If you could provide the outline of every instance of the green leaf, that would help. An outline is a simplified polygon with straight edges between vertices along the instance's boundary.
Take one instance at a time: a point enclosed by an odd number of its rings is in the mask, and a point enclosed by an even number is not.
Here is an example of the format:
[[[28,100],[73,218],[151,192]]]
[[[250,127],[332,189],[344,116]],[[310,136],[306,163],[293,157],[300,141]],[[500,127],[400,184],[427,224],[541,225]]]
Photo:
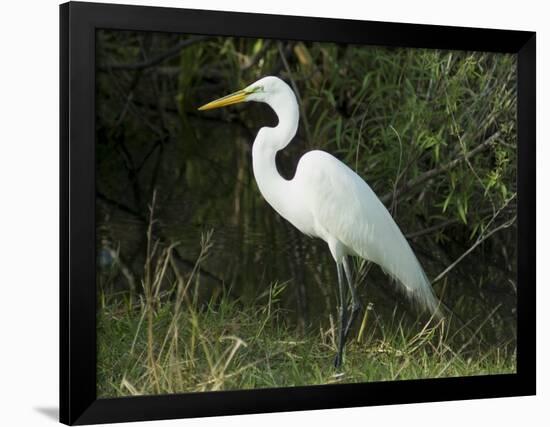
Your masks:
[[[467,224],[466,211],[466,209],[461,200],[459,198],[457,206],[458,212],[460,218],[464,224]]]
[[[443,204],[442,211],[442,212],[446,212],[446,211],[451,200],[453,195],[453,191],[451,191],[446,198]]]

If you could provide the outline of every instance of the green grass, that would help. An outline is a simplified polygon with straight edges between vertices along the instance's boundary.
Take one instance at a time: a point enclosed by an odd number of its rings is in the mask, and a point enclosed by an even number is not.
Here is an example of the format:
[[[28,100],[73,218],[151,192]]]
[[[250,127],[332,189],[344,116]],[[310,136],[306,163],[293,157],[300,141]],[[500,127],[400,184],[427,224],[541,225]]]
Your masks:
[[[212,231],[203,235],[200,244],[201,250],[193,269],[187,277],[182,276],[173,261],[172,255],[177,243],[164,248],[152,236],[155,196],[153,196],[150,221],[147,233],[147,255],[142,280],[142,292],[125,292],[118,294],[106,291],[100,280],[99,309],[97,314],[98,360],[97,392],[99,397],[299,386],[332,383],[382,381],[508,373],[516,372],[515,351],[510,352],[507,346],[475,346],[475,332],[458,344],[457,334],[443,322],[436,325],[418,322],[405,322],[394,313],[390,319],[382,320],[369,305],[349,337],[342,368],[336,370],[333,366],[336,349],[337,329],[332,316],[327,314],[327,320],[320,319],[318,329],[311,328],[299,333],[292,320],[292,315],[281,308],[280,301],[288,290],[285,284],[273,284],[253,301],[248,302],[224,292],[211,294],[209,301],[199,301],[200,280],[199,267],[206,258],[212,244]]]
[[[477,356],[456,354],[445,341],[445,335],[441,326],[432,327],[408,334],[402,325],[384,329],[392,332],[382,332],[382,327],[369,311],[359,340],[356,332],[347,345],[344,367],[338,371],[332,366],[336,350],[334,326],[300,334],[285,321],[289,315],[276,307],[276,294],[281,288],[274,286],[269,294],[252,306],[244,307],[238,302],[225,297],[197,309],[190,300],[175,316],[175,303],[167,302],[153,309],[149,319],[147,304],[114,303],[103,306],[98,318],[99,351],[98,356],[98,396],[105,397],[150,394],[278,387],[350,382],[362,382],[507,373],[515,372],[515,356],[497,347]],[[150,318],[152,329],[147,326]]]

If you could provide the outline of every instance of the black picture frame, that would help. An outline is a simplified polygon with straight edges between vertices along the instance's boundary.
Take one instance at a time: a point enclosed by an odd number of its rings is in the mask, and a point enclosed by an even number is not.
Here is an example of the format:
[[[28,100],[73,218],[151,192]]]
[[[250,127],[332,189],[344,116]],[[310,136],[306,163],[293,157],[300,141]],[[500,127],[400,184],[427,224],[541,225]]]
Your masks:
[[[535,174],[536,36],[534,32],[393,23],[151,7],[71,2],[60,5],[60,421],[69,425],[300,410],[528,395],[535,395]],[[94,134],[95,112],[95,30],[114,29],[353,43],[371,45],[450,49],[513,53],[517,55],[518,79],[518,306],[517,373],[455,378],[447,378],[286,388],[176,394],[168,395],[96,399],[96,319],[95,168]]]

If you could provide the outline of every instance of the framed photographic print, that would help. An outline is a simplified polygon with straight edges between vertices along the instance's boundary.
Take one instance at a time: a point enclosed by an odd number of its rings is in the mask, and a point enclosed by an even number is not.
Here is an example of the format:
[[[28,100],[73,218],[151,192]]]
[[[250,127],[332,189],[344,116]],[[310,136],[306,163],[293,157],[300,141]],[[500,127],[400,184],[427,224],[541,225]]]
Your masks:
[[[61,232],[60,413],[63,424],[82,424],[526,395],[535,394],[535,33],[526,32],[71,2],[60,5],[61,99]]]

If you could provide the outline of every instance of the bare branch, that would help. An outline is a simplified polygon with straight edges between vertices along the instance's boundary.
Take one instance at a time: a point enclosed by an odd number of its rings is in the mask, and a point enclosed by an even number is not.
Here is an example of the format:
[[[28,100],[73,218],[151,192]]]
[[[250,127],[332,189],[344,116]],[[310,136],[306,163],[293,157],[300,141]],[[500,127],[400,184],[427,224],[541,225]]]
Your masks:
[[[458,218],[451,218],[453,219],[446,220],[424,229],[418,230],[414,232],[411,232],[405,235],[407,239],[412,239],[429,234],[439,230],[458,223],[462,223],[462,219]],[[484,215],[495,211],[492,207],[475,212],[479,215]]]
[[[181,50],[192,45],[206,40],[210,38],[206,36],[197,36],[182,41],[173,47],[159,55],[148,59],[148,60],[136,63],[118,64],[109,64],[98,67],[100,71],[119,70],[141,70],[153,67],[165,61],[178,55]]]
[[[439,167],[430,170],[408,181],[401,187],[395,191],[390,192],[381,197],[380,200],[385,204],[389,202],[393,197],[397,197],[407,192],[440,174],[448,171],[454,168],[464,161],[478,154],[486,149],[500,136],[500,132],[495,132],[495,133],[475,148],[461,156]]]
[[[432,285],[440,280],[446,275],[479,245],[490,237],[497,232],[501,230],[509,227],[514,224],[516,220],[516,215],[512,219],[496,227],[492,230],[483,236],[477,239],[475,243],[450,265],[435,278],[432,282]]]

